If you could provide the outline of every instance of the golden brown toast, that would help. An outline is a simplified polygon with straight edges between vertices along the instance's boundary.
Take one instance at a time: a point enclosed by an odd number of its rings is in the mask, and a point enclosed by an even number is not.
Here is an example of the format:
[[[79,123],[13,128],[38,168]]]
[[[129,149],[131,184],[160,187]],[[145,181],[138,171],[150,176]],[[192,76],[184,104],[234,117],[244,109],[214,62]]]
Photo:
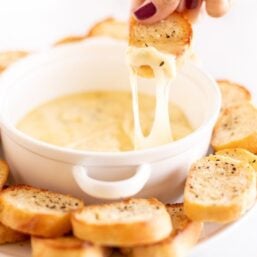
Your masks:
[[[207,222],[207,221],[214,222],[225,223],[233,221],[239,218],[255,203],[256,195],[256,173],[252,166],[245,162],[236,160],[226,156],[215,155],[211,155],[201,159],[192,165],[187,178],[184,193],[184,202],[185,214],[192,220]]]
[[[19,60],[20,59],[26,57],[29,53],[25,51],[7,51],[3,52],[0,52],[0,73],[2,72],[12,64]]]
[[[211,144],[215,151],[230,148],[242,148],[247,150],[253,153],[257,153],[257,110],[255,106],[248,102],[247,102],[232,106],[223,110],[215,126],[212,138]]]
[[[86,37],[90,37],[105,36],[110,37],[115,39],[127,41],[128,39],[128,26],[127,22],[123,21],[120,21],[114,18],[110,17],[111,18],[107,18],[95,24],[89,31],[86,36]]]
[[[201,222],[195,221],[190,220],[184,213],[184,208],[182,203],[178,204],[166,204],[167,211],[168,211],[172,221],[173,226],[173,230],[169,237],[157,243],[130,248],[120,250],[125,254],[130,257],[141,257],[145,256],[150,257],[181,257],[186,255],[190,250],[198,241],[200,237],[203,228],[203,224]]]
[[[92,26],[86,34],[82,35],[74,35],[68,36],[57,41],[54,45],[59,45],[79,42],[92,37],[108,37],[120,40],[128,41],[128,26],[127,22],[123,21],[120,21],[114,18],[110,17],[98,22]]]
[[[172,226],[170,218],[164,204],[155,199],[130,199],[119,202],[108,204],[89,206],[84,207],[83,210],[73,213],[72,220],[73,233],[78,238],[92,242],[96,244],[107,246],[132,246],[157,242],[167,237],[172,232]]]
[[[70,218],[71,212],[83,208],[83,202],[73,197],[27,186],[21,185],[10,186],[0,192],[0,205],[1,203],[0,221],[5,225],[17,231],[28,234],[44,237],[54,237],[61,236],[71,230],[71,225]]]
[[[105,257],[110,256],[111,250],[100,246],[94,245],[88,242],[80,240],[72,236],[66,236],[68,237],[50,238],[31,237],[32,251],[32,256],[35,257]]]
[[[223,110],[234,105],[238,105],[238,104],[251,101],[251,95],[247,88],[234,82],[227,80],[218,80],[217,82],[221,92],[222,98],[222,110]]]

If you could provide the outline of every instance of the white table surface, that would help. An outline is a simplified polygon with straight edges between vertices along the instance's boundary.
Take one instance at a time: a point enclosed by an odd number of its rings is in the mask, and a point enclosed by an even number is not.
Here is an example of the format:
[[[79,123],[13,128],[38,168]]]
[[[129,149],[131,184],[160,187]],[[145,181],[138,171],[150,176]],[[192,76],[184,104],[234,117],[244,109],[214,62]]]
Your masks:
[[[127,15],[127,10],[130,0],[17,0],[0,0],[0,50],[21,49],[26,49],[37,50],[48,47],[54,41],[66,35],[83,33],[96,20],[98,20],[105,16],[114,15],[125,19]],[[196,38],[196,49],[203,62],[204,68],[208,71],[216,78],[225,78],[237,81],[247,86],[253,92],[256,101],[257,97],[256,85],[257,81],[257,1],[253,0],[236,0],[238,1],[230,13],[222,19],[202,18],[197,27]],[[257,257],[257,207],[254,212],[245,220],[231,232],[213,240],[204,248],[200,249],[194,257]]]

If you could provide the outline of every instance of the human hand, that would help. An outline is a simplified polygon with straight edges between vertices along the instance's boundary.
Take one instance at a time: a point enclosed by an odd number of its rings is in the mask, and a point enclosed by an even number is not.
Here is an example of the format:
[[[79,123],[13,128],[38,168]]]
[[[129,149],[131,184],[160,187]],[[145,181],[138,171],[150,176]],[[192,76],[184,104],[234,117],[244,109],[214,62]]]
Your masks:
[[[170,14],[175,11],[182,12],[188,16],[190,20],[194,20],[199,14],[201,10],[203,5],[205,4],[205,8],[208,14],[213,17],[219,17],[224,15],[230,8],[232,4],[233,0],[204,0],[206,1],[200,0],[132,0],[132,11],[136,18],[144,23],[153,23],[160,20],[166,18]]]

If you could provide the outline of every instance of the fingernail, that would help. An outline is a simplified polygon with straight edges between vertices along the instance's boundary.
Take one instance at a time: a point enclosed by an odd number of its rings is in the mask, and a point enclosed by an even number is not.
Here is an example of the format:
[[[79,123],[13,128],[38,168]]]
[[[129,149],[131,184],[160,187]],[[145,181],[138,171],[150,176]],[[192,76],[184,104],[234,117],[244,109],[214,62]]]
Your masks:
[[[186,0],[186,8],[189,9],[193,9],[197,8],[198,4],[198,0]]]
[[[155,6],[152,2],[149,3],[141,7],[137,10],[134,13],[135,16],[140,20],[144,20],[148,18],[149,18],[155,14],[157,10]]]

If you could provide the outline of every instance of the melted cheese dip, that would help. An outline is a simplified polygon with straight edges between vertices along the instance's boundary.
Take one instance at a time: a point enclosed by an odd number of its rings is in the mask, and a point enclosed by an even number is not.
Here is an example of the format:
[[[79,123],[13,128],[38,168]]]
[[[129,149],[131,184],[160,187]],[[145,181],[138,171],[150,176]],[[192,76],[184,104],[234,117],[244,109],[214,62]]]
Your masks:
[[[55,145],[82,150],[99,151],[123,151],[134,150],[134,125],[131,96],[130,92],[112,91],[100,91],[98,92],[87,92],[70,95],[55,99],[40,106],[28,114],[17,124],[17,128],[23,132],[39,140]],[[170,141],[179,139],[184,137],[192,132],[192,128],[183,112],[176,106],[170,103],[169,108],[170,121],[173,135],[170,135]],[[155,110],[155,97],[144,94],[139,94],[139,101],[140,121],[143,133],[146,137],[151,129]]]

